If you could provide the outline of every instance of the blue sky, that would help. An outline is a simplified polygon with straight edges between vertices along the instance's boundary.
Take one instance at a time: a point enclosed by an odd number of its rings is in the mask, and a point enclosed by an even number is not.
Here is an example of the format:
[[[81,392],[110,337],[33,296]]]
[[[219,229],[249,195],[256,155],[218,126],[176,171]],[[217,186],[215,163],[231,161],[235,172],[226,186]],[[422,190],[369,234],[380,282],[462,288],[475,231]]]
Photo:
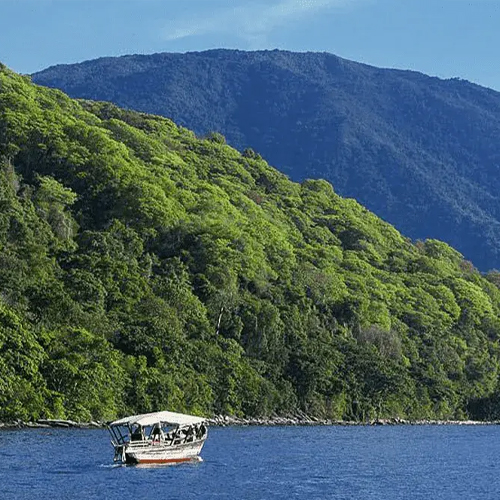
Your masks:
[[[102,56],[170,51],[181,52],[221,47],[250,50],[279,48],[296,51],[328,51],[346,58],[378,66],[412,69],[443,77],[460,77],[500,90],[500,0],[203,0],[0,0],[0,60],[16,71],[24,73],[33,72],[54,64],[77,62]]]

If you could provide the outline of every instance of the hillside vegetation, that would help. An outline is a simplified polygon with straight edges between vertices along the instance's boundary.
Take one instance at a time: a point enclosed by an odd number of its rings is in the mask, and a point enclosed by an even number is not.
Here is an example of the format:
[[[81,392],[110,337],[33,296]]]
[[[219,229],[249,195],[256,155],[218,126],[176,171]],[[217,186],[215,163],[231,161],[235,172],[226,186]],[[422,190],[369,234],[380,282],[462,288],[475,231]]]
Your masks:
[[[50,417],[109,419],[125,413],[166,409],[204,414],[263,415],[291,413],[299,409],[312,415],[352,419],[391,416],[422,418],[498,418],[498,398],[500,307],[499,275],[493,272],[485,278],[457,252],[442,242],[429,240],[415,244],[353,200],[341,198],[325,180],[290,181],[249,149],[243,155],[225,144],[221,134],[204,139],[164,118],[120,109],[111,104],[71,100],[60,91],[39,87],[1,66],[0,85],[0,419]]]
[[[280,51],[247,52],[228,50],[213,50],[208,52],[105,58],[80,64],[55,66],[34,75],[35,82],[61,89],[73,97],[110,101],[127,108],[166,116],[202,135],[213,131],[225,134],[228,143],[242,151],[249,146],[297,182],[311,177],[328,179],[340,195],[352,197],[413,239],[437,238],[451,244],[484,272],[500,266],[500,93],[458,79],[442,80],[414,72],[376,68],[342,59],[328,53],[296,53]]]

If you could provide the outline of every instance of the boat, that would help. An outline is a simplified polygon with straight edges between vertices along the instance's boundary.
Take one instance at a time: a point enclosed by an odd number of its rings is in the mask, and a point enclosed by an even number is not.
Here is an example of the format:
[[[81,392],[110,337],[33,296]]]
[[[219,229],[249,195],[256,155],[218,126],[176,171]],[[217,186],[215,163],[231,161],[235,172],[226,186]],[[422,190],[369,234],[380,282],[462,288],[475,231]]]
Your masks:
[[[107,426],[112,437],[111,442],[115,450],[114,461],[124,464],[166,464],[200,460],[199,456],[208,434],[206,418],[165,411],[131,416],[114,421]]]

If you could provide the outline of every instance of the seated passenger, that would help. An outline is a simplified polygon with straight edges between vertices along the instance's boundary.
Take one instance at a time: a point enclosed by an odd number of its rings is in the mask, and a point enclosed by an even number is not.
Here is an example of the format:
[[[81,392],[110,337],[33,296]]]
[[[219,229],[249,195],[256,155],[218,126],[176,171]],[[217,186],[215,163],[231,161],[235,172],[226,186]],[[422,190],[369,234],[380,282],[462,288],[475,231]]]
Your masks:
[[[197,438],[200,439],[204,437],[206,435],[207,431],[206,427],[204,423],[201,423],[197,431]]]
[[[133,431],[131,435],[131,441],[142,441],[144,438],[143,430],[141,426],[139,424]]]
[[[188,428],[186,432],[186,439],[185,437],[186,442],[190,442],[194,441],[195,437],[195,430],[193,426],[192,426]]]
[[[163,433],[161,428],[160,425],[156,424],[155,425],[152,430],[150,436],[152,440],[157,441],[161,441],[163,438]]]

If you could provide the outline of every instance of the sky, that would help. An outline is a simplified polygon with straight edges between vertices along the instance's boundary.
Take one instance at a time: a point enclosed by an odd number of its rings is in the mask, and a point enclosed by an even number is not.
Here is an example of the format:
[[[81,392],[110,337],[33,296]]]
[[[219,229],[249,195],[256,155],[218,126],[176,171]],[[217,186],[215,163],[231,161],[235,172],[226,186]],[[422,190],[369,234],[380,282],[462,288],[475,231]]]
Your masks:
[[[500,0],[0,0],[0,61],[19,73],[32,73],[55,64],[79,62],[99,57],[142,53],[199,51],[219,47],[247,50],[274,49],[330,52],[345,58],[381,67],[411,69],[442,78],[460,77],[500,91]]]

